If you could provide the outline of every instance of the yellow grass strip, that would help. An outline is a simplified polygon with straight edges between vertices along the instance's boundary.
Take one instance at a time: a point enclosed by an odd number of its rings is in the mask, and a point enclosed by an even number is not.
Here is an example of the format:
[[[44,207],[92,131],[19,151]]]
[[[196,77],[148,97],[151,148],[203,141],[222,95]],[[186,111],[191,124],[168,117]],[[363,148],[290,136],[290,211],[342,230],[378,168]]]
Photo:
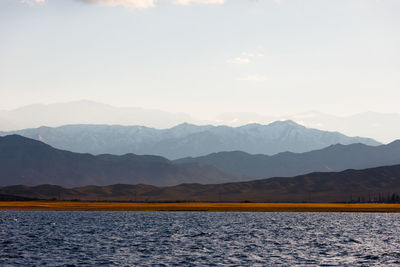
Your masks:
[[[224,212],[228,211],[247,212],[400,212],[400,204],[350,204],[306,203],[131,203],[109,202],[95,202],[41,201],[17,201],[15,202],[0,202],[0,210],[60,210],[83,211],[213,211]]]

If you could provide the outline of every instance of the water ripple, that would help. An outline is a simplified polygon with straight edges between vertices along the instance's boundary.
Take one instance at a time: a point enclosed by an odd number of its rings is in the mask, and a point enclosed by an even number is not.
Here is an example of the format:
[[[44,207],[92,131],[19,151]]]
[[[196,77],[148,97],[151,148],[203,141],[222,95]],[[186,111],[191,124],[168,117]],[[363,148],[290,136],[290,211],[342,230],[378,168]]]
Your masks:
[[[150,266],[212,266],[231,265],[274,266],[278,265],[363,266],[390,265],[395,266],[400,265],[400,214],[320,213],[236,213],[232,212],[220,213],[194,212],[82,212],[52,211],[0,211],[0,266],[39,266]]]

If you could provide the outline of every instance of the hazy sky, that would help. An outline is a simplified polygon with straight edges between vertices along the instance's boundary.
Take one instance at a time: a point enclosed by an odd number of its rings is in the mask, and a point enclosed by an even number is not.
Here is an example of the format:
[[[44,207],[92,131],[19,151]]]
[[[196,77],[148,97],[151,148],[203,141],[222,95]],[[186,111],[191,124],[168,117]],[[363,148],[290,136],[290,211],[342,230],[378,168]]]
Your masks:
[[[266,114],[281,114],[315,110],[341,115],[365,111],[400,112],[400,0],[155,0],[0,0],[0,109],[9,109],[32,103],[47,103],[86,99],[121,106],[135,106],[173,111],[180,111],[202,116],[230,111],[251,111]]]

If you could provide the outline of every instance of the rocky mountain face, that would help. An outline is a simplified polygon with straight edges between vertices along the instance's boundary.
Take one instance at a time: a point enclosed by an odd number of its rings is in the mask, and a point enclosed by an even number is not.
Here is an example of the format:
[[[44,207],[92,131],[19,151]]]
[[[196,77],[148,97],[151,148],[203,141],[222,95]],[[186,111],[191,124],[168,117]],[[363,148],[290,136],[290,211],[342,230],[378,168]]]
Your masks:
[[[361,143],[369,145],[377,145],[381,144],[372,139],[359,137],[349,137],[337,132],[330,132],[307,128],[292,121],[278,121],[267,125],[250,124],[238,127],[220,126],[213,126],[209,125],[199,126],[185,123],[171,128],[162,130],[141,126],[93,125],[70,125],[53,128],[49,127],[43,127],[3,133],[1,135],[16,134],[44,142],[57,148],[82,153],[100,154],[104,153],[122,155],[127,153],[157,155],[172,159],[201,156],[216,152],[240,150],[247,153],[271,155],[287,151],[299,153],[320,149],[335,144],[344,144]]]

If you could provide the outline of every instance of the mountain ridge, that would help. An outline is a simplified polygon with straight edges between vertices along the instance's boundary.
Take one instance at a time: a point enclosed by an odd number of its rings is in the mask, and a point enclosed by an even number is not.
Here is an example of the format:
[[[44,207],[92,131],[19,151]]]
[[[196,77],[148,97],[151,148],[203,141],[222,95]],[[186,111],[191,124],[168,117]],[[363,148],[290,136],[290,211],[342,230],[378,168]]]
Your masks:
[[[203,125],[199,126],[187,123],[180,124],[168,129],[160,130],[143,126],[99,125],[68,125],[57,127],[43,127],[3,133],[0,135],[17,134],[45,142],[57,148],[80,153],[103,154],[114,154],[121,155],[126,153],[159,155],[171,159],[177,159],[189,156],[195,157],[209,154],[214,152],[240,150],[253,154],[274,154],[285,151],[298,152],[304,152],[319,149],[332,144],[340,143],[347,144],[360,142],[371,145],[380,145],[377,141],[369,138],[355,137],[349,137],[337,132],[328,132],[315,129],[307,128],[292,121],[278,121],[267,125],[253,124],[244,125],[239,127]]]
[[[267,115],[251,112],[227,112],[207,118],[197,118],[182,112],[167,112],[162,110],[138,107],[120,107],[88,100],[75,101],[47,104],[35,104],[9,110],[0,110],[0,131],[12,131],[43,126],[57,127],[72,124],[89,124],[132,125],[141,125],[161,129],[169,128],[186,121],[195,124],[227,125],[235,127],[255,122],[262,124],[267,124],[279,120],[291,120],[310,128],[316,128],[326,131],[337,131],[349,136],[364,136],[373,138],[377,141],[387,143],[400,138],[400,113],[381,113],[368,111],[351,115],[332,115],[316,111],[301,112],[301,113]]]
[[[321,171],[325,172],[334,171],[342,171],[351,168],[356,169],[360,169],[391,165],[400,164],[400,140],[396,140],[389,144],[377,146],[369,146],[359,143],[346,145],[338,144],[332,145],[322,149],[301,153],[284,152],[271,156],[259,154],[254,155],[240,151],[214,153],[200,157],[189,157],[176,160],[174,162],[181,163],[196,162],[214,166],[229,173],[239,176],[244,176],[248,179],[257,179],[274,177],[279,176],[289,177],[309,173],[315,171]]]
[[[96,156],[86,153],[77,153],[56,149],[42,142],[15,135],[10,135],[0,138],[0,185],[26,184],[31,185],[46,184],[50,183],[68,187],[81,186],[90,184],[103,185],[118,183],[142,183],[158,185],[172,185],[190,181],[215,182],[237,180],[235,176],[226,173],[212,166],[206,166],[199,163],[177,164],[163,157],[150,155],[143,156],[131,154],[121,155],[100,155]]]

